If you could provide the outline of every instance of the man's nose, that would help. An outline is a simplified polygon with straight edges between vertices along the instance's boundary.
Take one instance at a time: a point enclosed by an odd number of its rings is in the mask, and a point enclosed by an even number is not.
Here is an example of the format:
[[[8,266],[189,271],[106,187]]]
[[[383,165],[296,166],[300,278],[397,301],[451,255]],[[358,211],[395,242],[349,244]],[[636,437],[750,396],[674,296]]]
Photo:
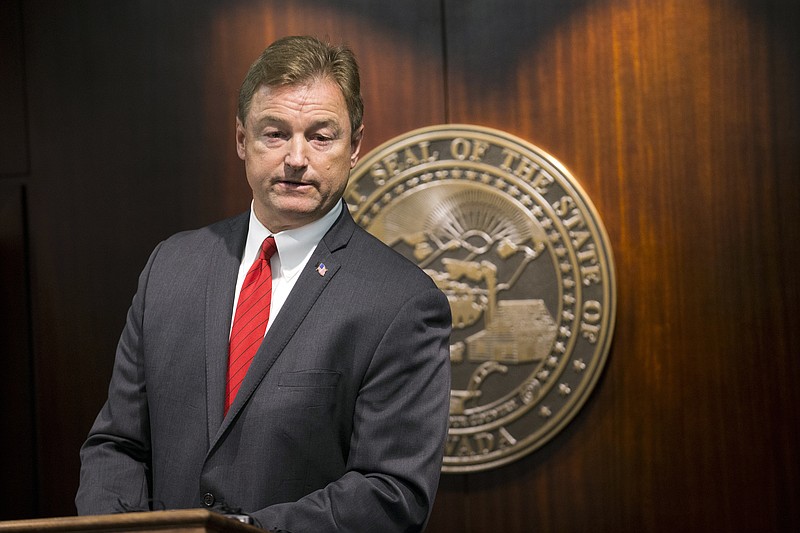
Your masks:
[[[302,168],[306,167],[308,163],[307,158],[307,143],[305,138],[291,137],[287,145],[287,152],[285,162],[287,165],[293,168]]]

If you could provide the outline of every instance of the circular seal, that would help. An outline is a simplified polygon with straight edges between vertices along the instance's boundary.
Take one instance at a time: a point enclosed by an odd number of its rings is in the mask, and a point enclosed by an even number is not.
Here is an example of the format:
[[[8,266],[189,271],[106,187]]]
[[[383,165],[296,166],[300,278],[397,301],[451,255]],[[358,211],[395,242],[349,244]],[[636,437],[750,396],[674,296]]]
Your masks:
[[[574,417],[596,384],[606,360],[612,336],[616,304],[613,260],[605,230],[595,209],[577,182],[557,160],[533,145],[504,132],[477,126],[447,124],[410,131],[375,148],[354,168],[345,196],[355,220],[378,238],[419,265],[448,297],[453,318],[450,352],[452,371],[449,431],[442,472],[459,473],[482,471],[510,463],[537,449],[554,436]]]

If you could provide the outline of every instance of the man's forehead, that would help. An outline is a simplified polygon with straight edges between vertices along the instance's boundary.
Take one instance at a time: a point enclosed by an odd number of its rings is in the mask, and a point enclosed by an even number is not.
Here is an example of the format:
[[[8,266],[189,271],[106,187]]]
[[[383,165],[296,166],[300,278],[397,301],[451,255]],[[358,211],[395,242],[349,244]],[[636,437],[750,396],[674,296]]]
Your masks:
[[[321,80],[314,82],[292,85],[273,86],[261,85],[255,93],[248,111],[248,117],[260,121],[267,115],[274,115],[273,118],[278,118],[285,113],[289,115],[294,113],[316,115],[320,116],[319,120],[338,122],[339,115],[346,117],[348,112],[344,98],[338,86],[329,80]]]

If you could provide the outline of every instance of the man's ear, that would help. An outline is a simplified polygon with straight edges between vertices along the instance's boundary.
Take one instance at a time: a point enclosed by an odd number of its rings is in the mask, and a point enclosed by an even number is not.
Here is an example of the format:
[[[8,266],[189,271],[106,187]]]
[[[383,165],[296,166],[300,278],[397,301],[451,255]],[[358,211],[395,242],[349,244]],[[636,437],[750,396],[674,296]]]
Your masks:
[[[363,139],[364,125],[362,124],[353,134],[351,140],[351,160],[350,165],[351,169],[355,166],[358,161],[362,140]]]
[[[246,149],[246,136],[244,126],[239,118],[237,116],[236,121],[236,145],[237,153],[240,159],[245,160]]]

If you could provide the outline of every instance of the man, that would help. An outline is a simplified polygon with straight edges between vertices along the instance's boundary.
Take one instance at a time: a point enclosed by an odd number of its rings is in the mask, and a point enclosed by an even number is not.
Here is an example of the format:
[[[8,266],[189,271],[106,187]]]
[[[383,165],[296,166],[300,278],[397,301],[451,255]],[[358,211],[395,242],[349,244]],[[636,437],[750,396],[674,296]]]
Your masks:
[[[448,418],[450,313],[446,298],[422,271],[356,226],[341,198],[351,169],[357,162],[363,131],[358,69],[351,52],[307,37],[291,37],[274,42],[250,68],[240,91],[235,143],[253,193],[252,211],[199,230],[177,234],[156,247],[142,274],[117,351],[108,397],[82,449],[81,484],[75,501],[80,514],[197,507],[249,515],[261,528],[291,531],[413,531],[422,529],[428,518],[439,477]],[[239,349],[253,343],[253,362],[241,364]],[[268,326],[249,330],[250,325],[268,321]],[[270,301],[266,310],[251,302]]]

